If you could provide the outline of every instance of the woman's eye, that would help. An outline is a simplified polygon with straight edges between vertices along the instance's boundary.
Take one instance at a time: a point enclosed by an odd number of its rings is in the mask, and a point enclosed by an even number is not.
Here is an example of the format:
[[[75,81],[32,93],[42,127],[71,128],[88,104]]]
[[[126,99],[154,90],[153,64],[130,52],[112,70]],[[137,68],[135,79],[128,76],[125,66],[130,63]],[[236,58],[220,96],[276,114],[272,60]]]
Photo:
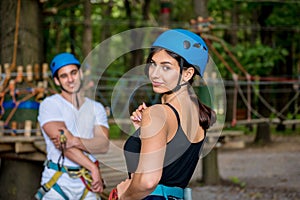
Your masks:
[[[162,66],[163,70],[167,71],[168,70],[171,68],[168,66]]]
[[[154,67],[157,65],[152,61],[151,61],[149,65],[149,66]]]

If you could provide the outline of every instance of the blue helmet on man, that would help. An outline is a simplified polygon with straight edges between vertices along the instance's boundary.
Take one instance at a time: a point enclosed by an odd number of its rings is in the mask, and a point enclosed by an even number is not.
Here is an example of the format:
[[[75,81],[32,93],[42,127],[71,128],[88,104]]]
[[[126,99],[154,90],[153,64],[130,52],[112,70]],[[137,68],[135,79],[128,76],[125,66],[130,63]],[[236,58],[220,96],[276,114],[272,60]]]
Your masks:
[[[78,66],[79,69],[81,65],[79,61],[74,55],[70,53],[65,52],[63,53],[57,54],[52,60],[50,65],[50,69],[53,77],[54,77],[59,69],[67,65],[73,64]]]

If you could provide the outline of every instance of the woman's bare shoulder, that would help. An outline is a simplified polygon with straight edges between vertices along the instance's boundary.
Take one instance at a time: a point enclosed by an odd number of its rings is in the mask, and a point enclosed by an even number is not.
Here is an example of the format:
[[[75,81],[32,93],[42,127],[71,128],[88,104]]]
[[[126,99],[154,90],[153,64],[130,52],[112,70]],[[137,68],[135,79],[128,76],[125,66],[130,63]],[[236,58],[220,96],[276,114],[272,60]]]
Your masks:
[[[165,128],[166,124],[166,123],[168,120],[168,114],[169,114],[166,106],[161,104],[158,104],[151,106],[144,110],[142,114],[142,125],[141,127],[145,129],[146,127],[147,129],[149,128],[153,130],[154,128],[157,132],[158,131]]]

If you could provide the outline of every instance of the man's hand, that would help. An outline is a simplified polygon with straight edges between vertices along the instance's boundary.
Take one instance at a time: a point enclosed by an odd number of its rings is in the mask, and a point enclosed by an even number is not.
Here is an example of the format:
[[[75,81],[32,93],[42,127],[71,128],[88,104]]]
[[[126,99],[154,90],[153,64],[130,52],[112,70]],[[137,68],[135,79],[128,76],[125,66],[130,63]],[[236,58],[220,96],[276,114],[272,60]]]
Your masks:
[[[62,144],[62,134],[64,135],[63,137],[65,137],[65,141],[64,142],[66,143],[65,147],[68,148],[70,148],[76,145],[76,142],[79,142],[79,138],[73,136],[71,132],[67,129],[64,127],[62,127],[57,131],[61,133],[56,135],[58,136],[51,138],[51,139],[56,148],[61,150]]]
[[[99,167],[96,164],[95,167],[92,168],[91,173],[92,179],[91,188],[93,192],[98,193],[102,193],[104,189],[104,184],[102,180],[103,180],[101,174]]]

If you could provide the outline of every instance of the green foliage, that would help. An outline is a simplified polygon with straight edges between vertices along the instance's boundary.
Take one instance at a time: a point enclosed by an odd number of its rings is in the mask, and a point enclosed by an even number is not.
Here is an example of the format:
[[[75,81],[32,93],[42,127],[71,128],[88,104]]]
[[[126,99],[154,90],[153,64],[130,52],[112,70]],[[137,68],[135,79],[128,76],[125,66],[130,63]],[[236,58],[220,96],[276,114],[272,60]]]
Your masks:
[[[240,186],[238,187],[245,188],[246,187],[246,183],[243,181],[242,181],[237,177],[230,177],[230,181],[234,184]]]
[[[119,127],[117,125],[113,124],[111,125],[110,126],[109,131],[109,135],[110,139],[119,139],[121,135],[121,131]]]
[[[242,44],[239,44],[233,48],[234,56],[235,54],[240,62],[251,75],[266,76],[270,75],[270,72],[271,74],[273,68],[278,61],[282,61],[285,62],[284,58],[288,53],[289,52],[285,49],[277,48],[272,48],[268,46],[258,43],[257,44],[253,44],[249,46],[246,46]]]
[[[266,76],[270,75],[275,65],[280,61],[285,62],[285,58],[288,54],[287,50],[283,48],[272,48],[266,45],[259,43],[259,42],[255,44],[243,43],[238,44],[234,47],[226,43],[226,45],[237,59],[240,64],[245,68],[247,72],[253,76]],[[236,74],[244,75],[238,68],[231,58],[228,56],[223,47],[220,43],[214,43],[213,45],[233,70]],[[218,58],[214,56],[214,60],[218,67],[223,77],[231,78],[231,74],[222,62]]]
[[[176,22],[180,22],[180,25],[181,27],[189,25],[188,24],[190,19],[195,18],[194,11],[193,3],[191,3],[191,1],[173,0],[171,10],[172,8],[171,16],[172,14],[172,19]],[[174,25],[177,26],[179,25]]]
[[[267,24],[272,25],[279,25],[284,26],[286,27],[284,28],[289,28],[285,26],[298,26],[297,27],[299,30],[299,17],[295,17],[298,16],[299,16],[300,2],[299,3],[291,4],[293,3],[287,4],[283,4],[279,6],[275,6],[273,11],[271,15],[267,21]]]

